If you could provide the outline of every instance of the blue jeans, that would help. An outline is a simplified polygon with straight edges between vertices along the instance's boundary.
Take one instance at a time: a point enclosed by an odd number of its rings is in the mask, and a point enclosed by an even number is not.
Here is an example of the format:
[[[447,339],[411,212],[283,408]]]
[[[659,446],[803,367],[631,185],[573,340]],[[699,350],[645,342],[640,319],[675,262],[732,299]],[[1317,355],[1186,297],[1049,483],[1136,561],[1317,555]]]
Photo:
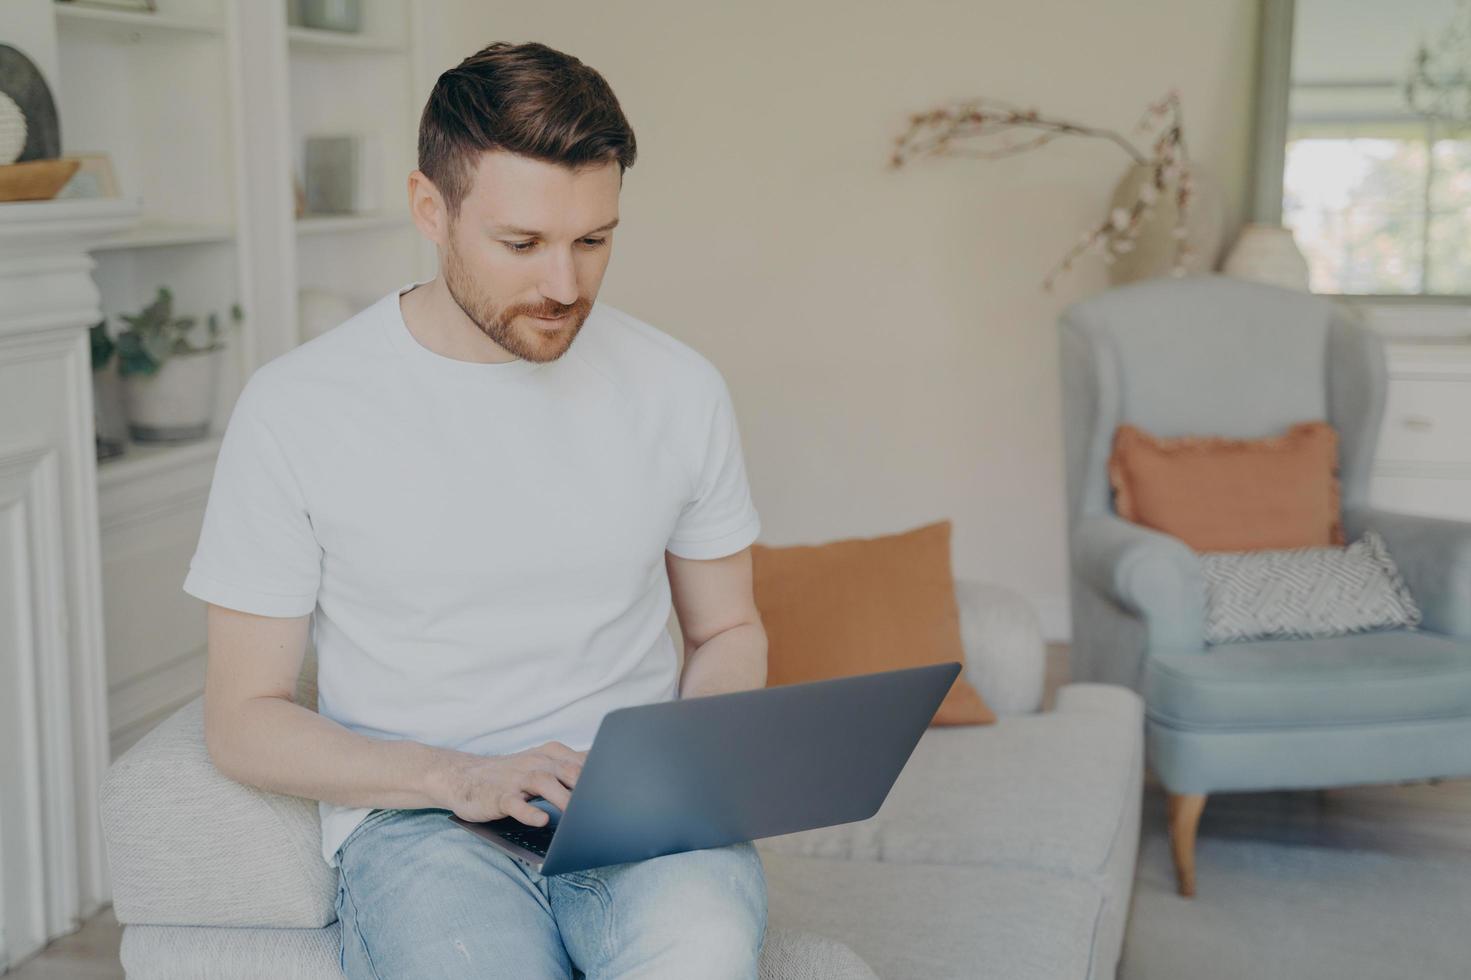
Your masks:
[[[447,809],[374,809],[338,848],[339,885],[335,908],[341,924],[341,968],[350,980],[385,980],[466,977],[524,980],[631,978],[738,978],[754,980],[766,925],[766,883],[760,855],[749,842],[545,877],[449,821]]]

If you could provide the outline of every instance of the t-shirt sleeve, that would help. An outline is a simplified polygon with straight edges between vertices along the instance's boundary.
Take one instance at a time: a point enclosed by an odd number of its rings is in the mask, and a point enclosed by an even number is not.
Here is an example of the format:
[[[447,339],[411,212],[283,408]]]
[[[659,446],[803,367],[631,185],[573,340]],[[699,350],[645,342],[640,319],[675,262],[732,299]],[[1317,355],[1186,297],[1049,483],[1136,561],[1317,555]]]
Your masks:
[[[257,615],[283,617],[306,615],[315,609],[322,555],[297,476],[262,410],[265,396],[258,372],[246,384],[231,415],[218,454],[198,544],[183,585],[183,591],[207,602]]]
[[[728,388],[719,372],[712,369],[713,399],[704,414],[705,424],[698,430],[702,435],[693,451],[700,472],[693,496],[684,506],[666,548],[676,556],[694,559],[715,559],[741,551],[758,537],[762,527],[750,492],[736,417]]]

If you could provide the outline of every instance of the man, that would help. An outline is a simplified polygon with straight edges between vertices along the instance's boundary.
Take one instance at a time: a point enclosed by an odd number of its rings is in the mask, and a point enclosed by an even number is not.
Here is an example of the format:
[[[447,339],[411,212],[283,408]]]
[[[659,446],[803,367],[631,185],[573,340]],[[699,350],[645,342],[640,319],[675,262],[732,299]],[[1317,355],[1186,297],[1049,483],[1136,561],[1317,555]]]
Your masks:
[[[753,844],[743,843],[544,878],[448,820],[546,822],[532,796],[564,809],[602,716],[618,707],[764,686],[767,642],[753,600],[749,546],[758,534],[733,408],[722,375],[691,347],[596,299],[609,259],[624,169],[635,161],[635,139],[605,79],[576,59],[540,44],[493,44],[440,76],[421,117],[418,168],[407,181],[413,219],[438,250],[441,275],[397,289],[336,328],[259,368],[247,382],[228,424],[185,591],[209,603],[205,725],[209,754],[220,771],[245,784],[319,800],[324,860],[338,869],[342,968],[351,978],[754,977],[766,923],[765,877]],[[317,713],[293,701],[309,631],[319,659]],[[667,626],[671,600],[686,639],[683,671]]]

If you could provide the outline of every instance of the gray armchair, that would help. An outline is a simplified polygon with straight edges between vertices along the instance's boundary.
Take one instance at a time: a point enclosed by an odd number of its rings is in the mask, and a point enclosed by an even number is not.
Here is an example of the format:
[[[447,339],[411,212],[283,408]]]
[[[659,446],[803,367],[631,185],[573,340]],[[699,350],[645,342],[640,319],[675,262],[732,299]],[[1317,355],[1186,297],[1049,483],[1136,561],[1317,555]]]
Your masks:
[[[1168,794],[1172,842],[1181,895],[1194,894],[1194,835],[1207,795],[1222,792],[1313,788],[1471,774],[1471,524],[1375,511],[1366,498],[1383,409],[1386,377],[1381,343],[1358,319],[1325,298],[1209,275],[1132,284],[1077,303],[1064,312],[1060,324],[1073,629],[1072,680],[1120,683],[1145,696],[1148,761]],[[1370,527],[1381,533],[1424,615],[1420,630],[1389,630],[1331,638],[1208,645],[1203,641],[1204,581],[1195,553],[1177,538],[1121,520],[1114,512],[1106,468],[1116,426],[1127,422],[1160,436],[1207,434],[1249,438],[1279,433],[1295,421],[1327,418],[1339,431],[1342,504],[1350,541]]]

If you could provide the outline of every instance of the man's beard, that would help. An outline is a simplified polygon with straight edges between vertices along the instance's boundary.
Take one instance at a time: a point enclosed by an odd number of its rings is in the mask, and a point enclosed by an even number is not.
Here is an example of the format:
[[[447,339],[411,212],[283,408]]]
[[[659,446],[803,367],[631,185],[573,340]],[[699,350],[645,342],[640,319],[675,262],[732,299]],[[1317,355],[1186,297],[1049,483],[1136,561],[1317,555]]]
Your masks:
[[[494,342],[517,358],[538,363],[551,362],[561,357],[570,346],[590,313],[591,301],[581,297],[570,307],[549,304],[538,307],[515,306],[499,307],[481,297],[473,278],[466,271],[456,248],[452,244],[447,250],[444,266],[446,288],[466,317]],[[523,314],[538,316],[569,315],[570,319],[554,332],[549,332],[518,318]]]

